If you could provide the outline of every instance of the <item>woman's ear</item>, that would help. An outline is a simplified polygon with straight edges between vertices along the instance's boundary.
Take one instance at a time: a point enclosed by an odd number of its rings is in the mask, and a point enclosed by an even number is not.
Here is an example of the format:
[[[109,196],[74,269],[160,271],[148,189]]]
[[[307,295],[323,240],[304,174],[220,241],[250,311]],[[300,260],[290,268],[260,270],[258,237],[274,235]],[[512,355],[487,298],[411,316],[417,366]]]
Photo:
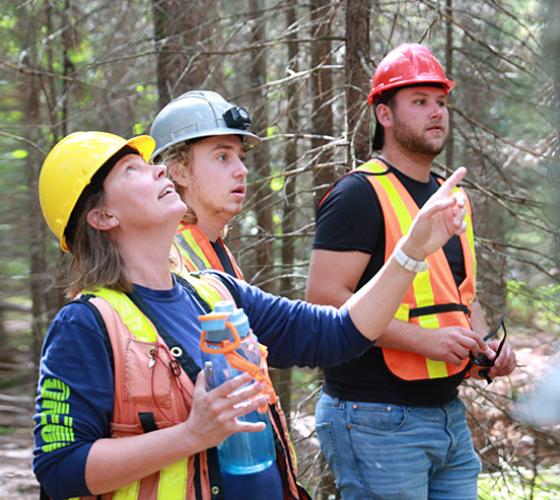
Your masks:
[[[391,107],[386,104],[378,104],[375,109],[375,111],[378,123],[385,128],[392,125],[393,120],[393,116]]]
[[[102,208],[95,208],[90,210],[87,214],[86,219],[89,225],[98,230],[103,231],[107,231],[119,225],[118,218]]]

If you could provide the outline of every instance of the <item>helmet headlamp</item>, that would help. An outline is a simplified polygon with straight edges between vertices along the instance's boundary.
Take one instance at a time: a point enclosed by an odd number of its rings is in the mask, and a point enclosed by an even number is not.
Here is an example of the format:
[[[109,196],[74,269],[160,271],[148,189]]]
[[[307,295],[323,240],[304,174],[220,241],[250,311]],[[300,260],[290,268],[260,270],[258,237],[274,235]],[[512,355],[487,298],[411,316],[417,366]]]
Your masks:
[[[250,127],[251,123],[248,111],[244,108],[239,106],[233,106],[223,113],[223,118],[225,123],[228,127],[242,130],[246,130]]]

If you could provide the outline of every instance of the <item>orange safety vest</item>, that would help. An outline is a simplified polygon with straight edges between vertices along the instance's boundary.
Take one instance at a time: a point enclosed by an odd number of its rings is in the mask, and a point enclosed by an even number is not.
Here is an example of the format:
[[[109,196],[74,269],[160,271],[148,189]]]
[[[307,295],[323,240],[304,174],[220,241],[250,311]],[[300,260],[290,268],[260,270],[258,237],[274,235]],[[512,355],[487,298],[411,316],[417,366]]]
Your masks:
[[[111,434],[114,438],[140,434],[152,430],[164,428],[186,420],[191,410],[194,385],[190,378],[176,361],[174,356],[151,322],[131,299],[126,294],[105,288],[83,293],[98,310],[105,324],[113,350],[115,390]],[[195,456],[185,458],[164,468],[158,472],[102,496],[102,500],[208,500],[222,494],[218,487],[212,484],[207,462],[207,452],[203,451]],[[296,458],[289,437],[285,416],[280,405],[269,405],[269,414],[275,435],[277,462],[283,482],[285,499],[306,499],[310,498],[302,487],[297,484]],[[220,280],[212,276],[197,277],[189,276],[187,280],[197,293],[211,308],[220,300],[233,300],[232,296]]]
[[[435,329],[451,326],[459,326],[471,329],[469,318],[471,305],[476,294],[476,262],[472,221],[472,210],[467,197],[466,231],[459,237],[463,254],[465,270],[465,278],[461,284],[457,286],[443,249],[438,250],[428,257],[429,270],[417,274],[405,295],[403,301],[395,315],[395,319],[410,322],[427,329]],[[381,161],[373,160],[359,167],[356,171],[369,173],[368,178],[376,193],[380,203],[385,223],[385,261],[389,258],[398,241],[407,233],[419,209],[416,203],[394,173]],[[392,373],[406,381],[448,377],[463,371],[468,362],[468,358],[458,366],[442,361],[435,361],[415,353],[388,348],[382,348],[385,363]]]
[[[225,271],[223,266],[211,243],[206,235],[199,227],[194,224],[181,224],[176,232],[175,242],[181,256],[182,262],[189,272],[202,271],[208,269],[213,269],[221,271]],[[217,243],[222,246],[229,260],[237,278],[244,279],[243,274],[236,261],[233,255],[224,243],[221,238],[218,238]]]

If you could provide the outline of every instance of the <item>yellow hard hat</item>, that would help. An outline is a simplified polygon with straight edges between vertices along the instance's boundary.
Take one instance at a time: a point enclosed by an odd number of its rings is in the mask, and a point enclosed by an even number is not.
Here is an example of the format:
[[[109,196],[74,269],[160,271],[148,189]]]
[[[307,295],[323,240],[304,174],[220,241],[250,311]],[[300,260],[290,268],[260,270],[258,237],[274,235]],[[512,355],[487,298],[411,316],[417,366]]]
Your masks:
[[[59,240],[61,249],[65,252],[69,250],[64,234],[73,210],[80,196],[95,174],[112,156],[126,146],[130,146],[138,151],[145,161],[149,161],[155,146],[155,140],[149,135],[138,136],[127,140],[117,135],[105,132],[89,131],[72,133],[64,138],[54,146],[45,159],[39,177],[39,198],[42,211],[48,226]]]

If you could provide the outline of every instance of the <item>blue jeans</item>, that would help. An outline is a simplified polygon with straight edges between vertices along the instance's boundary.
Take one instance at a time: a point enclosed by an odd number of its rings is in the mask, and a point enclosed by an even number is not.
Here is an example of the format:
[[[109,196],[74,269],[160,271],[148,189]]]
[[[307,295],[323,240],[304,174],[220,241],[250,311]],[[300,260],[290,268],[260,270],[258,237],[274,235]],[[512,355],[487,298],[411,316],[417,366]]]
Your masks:
[[[462,401],[456,399],[441,407],[415,407],[378,403],[349,402],[333,398],[322,392],[316,410],[316,428],[323,453],[336,479],[336,485],[344,500],[380,499],[385,500],[477,500],[477,478],[480,471],[480,461],[474,449]]]

